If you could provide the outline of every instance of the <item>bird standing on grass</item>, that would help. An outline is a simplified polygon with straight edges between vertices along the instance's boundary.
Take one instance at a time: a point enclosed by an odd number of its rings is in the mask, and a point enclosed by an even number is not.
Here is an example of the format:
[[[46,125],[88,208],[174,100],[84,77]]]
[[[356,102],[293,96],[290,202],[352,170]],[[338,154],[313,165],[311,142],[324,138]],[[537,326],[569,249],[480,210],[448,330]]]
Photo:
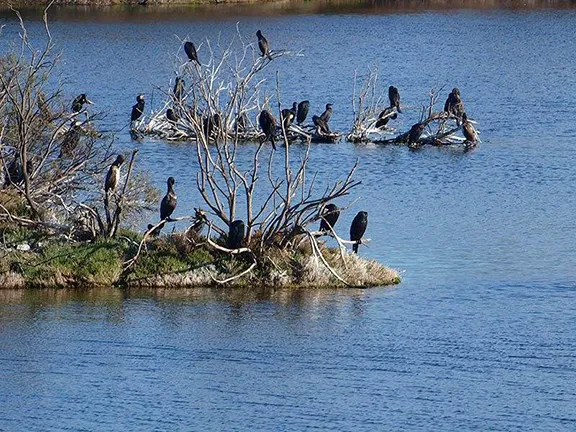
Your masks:
[[[333,204],[328,204],[324,209],[321,216],[320,231],[325,232],[329,234],[334,227],[339,217],[340,212],[337,206]]]
[[[137,96],[136,101],[137,103],[132,107],[131,118],[131,122],[133,122],[139,119],[142,115],[144,110],[145,104],[144,96],[145,95],[141,94]]]
[[[276,150],[275,140],[274,142],[277,126],[276,120],[270,112],[266,110],[262,110],[259,116],[259,124],[261,129],[265,136],[264,141],[269,140],[272,145],[274,150]]]
[[[187,40],[184,44],[184,50],[190,62],[191,61],[195,61],[199,66],[200,64],[195,46],[192,42],[188,41]]]
[[[358,246],[361,242],[362,237],[367,229],[368,220],[368,216],[367,212],[361,211],[355,216],[352,222],[350,229],[350,240],[358,243],[353,244],[353,249],[354,253],[358,254]]]
[[[88,99],[86,94],[80,94],[73,100],[72,105],[72,110],[75,114],[76,113],[80,112],[85,104],[92,104],[92,102]]]
[[[268,57],[269,60],[272,60],[272,56],[271,56],[268,42],[264,36],[262,34],[260,30],[259,29],[256,33],[258,40],[258,45],[261,52],[261,56],[264,57]]]

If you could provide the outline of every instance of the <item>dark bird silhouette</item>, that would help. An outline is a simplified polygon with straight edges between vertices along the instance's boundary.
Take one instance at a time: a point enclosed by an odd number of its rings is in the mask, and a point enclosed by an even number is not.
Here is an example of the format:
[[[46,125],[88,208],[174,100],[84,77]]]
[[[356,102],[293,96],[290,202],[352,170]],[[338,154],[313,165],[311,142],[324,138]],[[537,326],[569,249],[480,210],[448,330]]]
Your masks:
[[[297,107],[297,113],[296,118],[298,126],[299,125],[303,123],[306,119],[309,111],[309,108],[310,104],[308,100],[304,100],[299,103]]]
[[[4,174],[4,178],[2,184],[2,188],[6,188],[12,184],[17,185],[23,183],[25,179],[25,175],[24,171],[20,162],[20,159],[17,154],[7,168]],[[26,174],[30,178],[33,172],[33,162],[29,159],[26,163]]]
[[[426,125],[425,123],[421,122],[422,123],[417,123],[413,125],[408,133],[408,144],[417,144],[422,134],[425,129]]]
[[[176,76],[175,83],[173,90],[174,99],[177,101],[181,101],[183,97],[185,88],[185,81],[181,78]]]
[[[105,181],[105,191],[107,195],[110,192],[114,192],[116,189],[119,182],[120,176],[120,166],[124,163],[125,159],[122,155],[118,155],[117,157],[110,167],[107,173]]]
[[[168,108],[166,112],[166,117],[170,123],[175,124],[178,120],[179,119],[175,112],[172,108]]]
[[[88,99],[86,94],[80,94],[73,100],[72,105],[72,111],[75,113],[80,112],[85,104],[92,104],[92,102]]]
[[[320,119],[321,119],[327,124],[328,124],[332,114],[332,104],[326,104],[325,111],[321,114]]]
[[[394,111],[393,107],[389,107],[385,109],[379,114],[379,115],[375,125],[378,128],[385,128],[388,123],[390,119],[396,119],[398,115]]]
[[[287,129],[293,122],[296,116],[297,107],[297,103],[295,102],[294,101],[292,109],[284,109],[281,111],[283,123],[284,123],[284,128]]]
[[[272,145],[274,150],[276,150],[275,140],[274,142],[277,127],[277,123],[275,118],[270,112],[266,110],[262,110],[259,116],[259,124],[262,131],[265,135],[265,140],[269,140]]]
[[[212,116],[208,116],[203,118],[203,129],[207,140],[208,139],[218,133],[218,132],[222,127],[222,122],[220,114],[217,113]]]
[[[402,113],[400,106],[400,96],[399,92],[397,88],[393,86],[390,86],[388,92],[390,104],[390,107],[395,107],[398,112]]]
[[[61,144],[59,158],[72,156],[72,154],[78,145],[79,143],[81,132],[81,122],[76,120],[72,122],[72,123],[69,129],[65,134],[63,140]]]
[[[328,124],[320,117],[313,115],[312,120],[315,126],[316,126],[319,133],[322,134],[326,135],[331,133]]]
[[[170,217],[174,211],[177,205],[177,197],[174,191],[175,180],[172,176],[167,179],[167,193],[163,198],[161,202],[160,209],[160,218],[163,222],[171,220]],[[163,223],[154,231],[155,235],[159,235],[162,228],[164,227],[165,223]]]
[[[137,103],[132,107],[131,117],[131,121],[133,122],[139,119],[142,115],[144,110],[145,105],[144,94],[139,94],[136,99]]]
[[[475,144],[478,140],[478,134],[471,122],[469,121],[466,113],[464,112],[462,115],[462,125],[464,137],[467,139],[465,140],[471,143],[471,144]]]
[[[330,227],[333,229],[339,217],[340,212],[337,206],[333,204],[328,204],[324,209],[321,217],[320,230],[324,232],[330,233],[331,231]]]
[[[453,88],[446,101],[444,107],[444,111],[451,115],[455,116],[459,120],[464,112],[464,106],[461,97],[460,92],[458,88]]]
[[[260,30],[259,29],[256,33],[258,40],[258,45],[261,52],[261,56],[263,57],[267,56],[269,60],[272,60],[272,56],[271,56],[268,42],[264,36],[262,34]]]
[[[200,64],[195,46],[192,42],[188,41],[187,40],[184,44],[184,50],[189,60],[190,61],[194,61],[200,65]]]
[[[360,211],[355,217],[352,222],[350,229],[350,240],[359,242],[353,245],[353,249],[354,253],[358,253],[358,246],[361,242],[362,237],[367,229],[368,219],[368,212]]]
[[[148,224],[147,227],[147,231],[148,231],[152,230],[149,235],[151,237],[158,237],[160,233],[161,228],[161,226],[159,230],[158,228],[153,230],[151,229],[155,227],[154,226],[153,224]]]
[[[245,226],[243,220],[235,220],[230,224],[227,245],[229,249],[238,249],[242,247],[244,239],[245,233]]]

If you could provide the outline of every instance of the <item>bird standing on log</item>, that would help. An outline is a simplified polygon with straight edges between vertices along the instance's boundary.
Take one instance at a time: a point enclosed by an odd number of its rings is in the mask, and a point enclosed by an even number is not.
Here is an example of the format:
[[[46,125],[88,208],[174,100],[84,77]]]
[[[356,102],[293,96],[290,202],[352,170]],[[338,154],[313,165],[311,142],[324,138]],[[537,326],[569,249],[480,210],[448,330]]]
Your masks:
[[[168,108],[166,112],[166,117],[170,123],[174,124],[178,121],[178,117],[175,112],[172,108]]]
[[[265,136],[264,140],[269,140],[272,145],[274,150],[276,150],[275,140],[274,142],[277,126],[276,120],[269,111],[263,109],[259,116],[259,124],[261,129]]]
[[[256,33],[258,40],[258,45],[261,52],[261,56],[264,57],[268,57],[269,60],[272,60],[272,57],[270,53],[270,50],[268,42],[259,29]]]
[[[469,121],[466,113],[464,112],[462,115],[462,125],[464,137],[466,138],[466,141],[472,144],[476,144],[478,140],[478,134],[471,122]]]
[[[375,127],[380,128],[385,128],[388,123],[390,119],[396,119],[398,115],[394,111],[393,107],[389,107],[385,109],[379,114],[379,115],[375,125]]]
[[[327,125],[328,124],[332,114],[332,104],[326,104],[325,109],[325,111],[321,114],[320,119],[324,121]]]
[[[360,211],[355,217],[352,222],[350,229],[350,240],[357,242],[353,246],[353,252],[357,254],[358,252],[358,245],[361,244],[361,240],[367,228],[368,220],[368,214],[364,211]]]
[[[310,104],[308,100],[303,100],[305,101],[301,101],[298,105],[297,108],[296,120],[298,125],[302,124],[306,119],[309,111],[309,108]]]
[[[295,117],[296,117],[297,108],[297,104],[298,103],[294,102],[292,108],[293,109],[284,109],[281,111],[283,124],[285,129],[289,129],[288,128],[293,122]]]
[[[81,111],[85,103],[86,104],[92,104],[92,102],[88,99],[86,94],[80,94],[73,100],[72,105],[72,112],[77,113]]]
[[[327,233],[330,233],[334,227],[339,217],[340,213],[338,207],[334,204],[328,204],[323,211],[321,216],[320,231]]]
[[[317,128],[317,132],[322,135],[327,135],[331,133],[331,132],[327,123],[320,117],[313,115],[312,120],[314,124]]]
[[[422,122],[413,125],[408,133],[408,143],[409,145],[413,144],[417,144],[426,126],[426,124]]]
[[[395,107],[398,112],[398,113],[402,113],[400,106],[400,96],[399,92],[397,88],[393,86],[389,86],[388,95],[389,95],[390,107]]]
[[[461,97],[459,88],[453,88],[446,101],[444,107],[444,111],[453,116],[457,119],[458,123],[464,112],[464,106]]]
[[[144,110],[145,105],[144,94],[139,94],[136,99],[137,103],[132,107],[131,118],[131,122],[133,122],[139,119],[142,115]]]
[[[188,41],[187,40],[184,44],[184,50],[189,60],[189,61],[193,61],[200,65],[200,64],[195,46],[192,42]]]

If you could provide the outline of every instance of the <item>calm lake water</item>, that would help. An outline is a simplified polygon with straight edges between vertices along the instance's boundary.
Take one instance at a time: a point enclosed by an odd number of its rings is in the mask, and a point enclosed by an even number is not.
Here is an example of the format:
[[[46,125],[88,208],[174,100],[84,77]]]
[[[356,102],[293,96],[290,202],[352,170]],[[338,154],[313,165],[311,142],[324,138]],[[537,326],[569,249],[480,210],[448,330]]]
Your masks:
[[[368,210],[370,245],[360,252],[402,270],[403,283],[397,287],[365,290],[232,291],[216,290],[0,292],[0,431],[251,430],[424,430],[576,431],[576,226],[575,221],[576,147],[575,113],[576,10],[531,11],[507,10],[256,16],[169,15],[153,20],[128,14],[107,19],[87,14],[59,19],[50,25],[56,45],[63,50],[63,66],[69,97],[85,91],[101,111],[110,111],[103,127],[116,132],[118,145],[124,149],[140,148],[140,164],[151,170],[155,184],[163,190],[166,176],[176,176],[180,216],[201,204],[194,185],[196,166],[193,146],[156,141],[132,142],[125,127],[135,95],[142,92],[156,109],[171,76],[179,38],[228,40],[237,29],[249,36],[261,28],[273,47],[301,50],[304,56],[280,60],[264,73],[272,81],[279,70],[284,104],[308,98],[315,114],[328,102],[334,103],[333,128],[346,133],[352,122],[350,101],[354,71],[365,74],[369,67],[379,67],[383,89],[392,84],[399,88],[406,108],[397,125],[404,130],[416,121],[431,87],[460,87],[469,115],[478,121],[483,143],[472,152],[433,148],[412,152],[406,148],[348,144],[314,145],[311,165],[325,181],[339,178],[359,159],[357,202],[338,224],[344,234],[357,210]],[[14,20],[4,17],[2,47],[18,33]],[[34,38],[40,33],[38,20],[28,26]],[[249,144],[243,150],[247,158],[254,148]]]

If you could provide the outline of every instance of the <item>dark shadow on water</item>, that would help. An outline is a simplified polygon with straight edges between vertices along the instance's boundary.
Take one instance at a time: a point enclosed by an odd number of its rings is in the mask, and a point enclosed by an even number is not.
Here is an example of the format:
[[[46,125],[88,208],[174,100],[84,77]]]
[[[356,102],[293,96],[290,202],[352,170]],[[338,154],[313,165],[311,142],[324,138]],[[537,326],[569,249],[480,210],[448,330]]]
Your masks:
[[[431,11],[447,11],[459,9],[471,9],[478,10],[501,9],[529,10],[536,9],[569,9],[576,8],[576,2],[563,0],[530,0],[522,1],[488,0],[479,2],[472,0],[356,0],[294,0],[247,4],[209,4],[138,6],[131,5],[109,6],[53,6],[50,10],[50,21],[116,21],[139,22],[174,21],[199,21],[219,19],[233,19],[244,17],[319,14],[386,14]],[[26,20],[40,19],[43,11],[39,8],[23,8],[21,12]],[[0,5],[0,19],[14,17],[13,12]]]

